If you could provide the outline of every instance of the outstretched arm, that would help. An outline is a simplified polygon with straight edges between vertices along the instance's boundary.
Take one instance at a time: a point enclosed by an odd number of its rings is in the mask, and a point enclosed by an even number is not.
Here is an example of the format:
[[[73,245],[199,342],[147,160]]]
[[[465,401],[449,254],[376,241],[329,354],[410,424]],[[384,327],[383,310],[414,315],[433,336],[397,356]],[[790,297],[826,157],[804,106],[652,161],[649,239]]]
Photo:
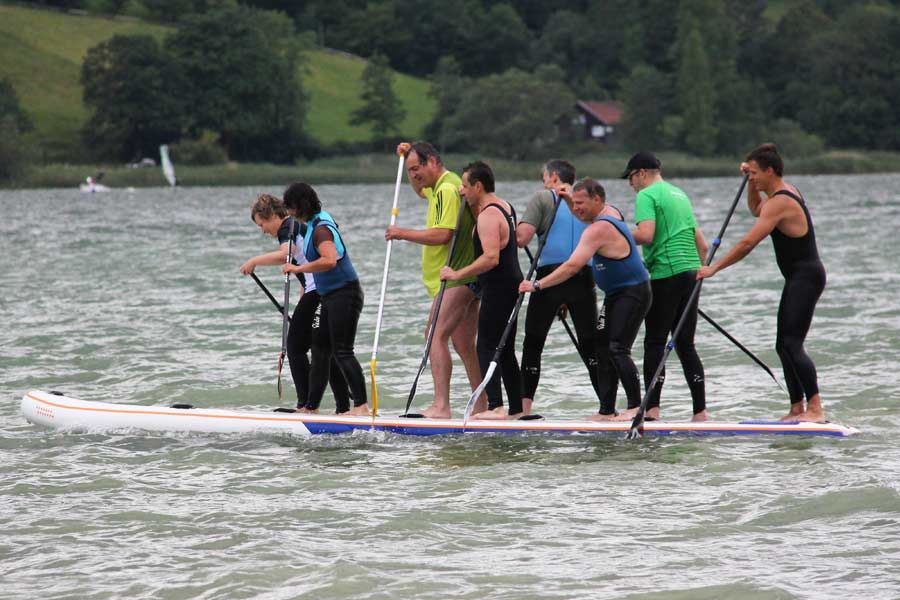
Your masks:
[[[761,208],[760,215],[753,227],[726,255],[709,266],[701,267],[696,279],[701,279],[711,277],[720,271],[738,262],[748,255],[758,244],[774,230],[784,217],[788,207],[787,203],[778,199],[774,201],[770,199]]]
[[[588,262],[601,246],[605,227],[612,227],[607,223],[598,222],[591,225],[583,233],[576,248],[566,261],[545,277],[539,280],[542,289],[559,284],[569,279],[581,270]],[[534,292],[533,283],[525,279],[519,286],[519,293]]]

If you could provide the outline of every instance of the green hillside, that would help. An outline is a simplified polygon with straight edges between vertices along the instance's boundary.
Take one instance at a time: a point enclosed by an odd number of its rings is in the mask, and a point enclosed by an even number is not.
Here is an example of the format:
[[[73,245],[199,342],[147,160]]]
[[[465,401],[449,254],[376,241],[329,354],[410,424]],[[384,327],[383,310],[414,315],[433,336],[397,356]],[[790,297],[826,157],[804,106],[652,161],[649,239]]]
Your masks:
[[[44,159],[75,161],[83,152],[80,146],[79,130],[89,116],[81,100],[82,93],[79,81],[81,63],[88,49],[117,34],[148,34],[162,40],[172,29],[137,21],[74,15],[53,11],[37,10],[14,6],[0,5],[0,78],[10,78],[25,109],[33,119],[36,129],[29,137],[41,149]],[[360,105],[361,75],[366,60],[337,52],[317,50],[307,53],[302,80],[310,97],[310,107],[307,117],[308,130],[316,139],[325,144],[341,141],[366,141],[370,135],[369,127],[351,127],[348,123],[352,111]],[[395,79],[395,91],[403,101],[408,115],[402,126],[402,134],[413,137],[419,136],[435,110],[435,101],[427,96],[428,82],[399,74]]]

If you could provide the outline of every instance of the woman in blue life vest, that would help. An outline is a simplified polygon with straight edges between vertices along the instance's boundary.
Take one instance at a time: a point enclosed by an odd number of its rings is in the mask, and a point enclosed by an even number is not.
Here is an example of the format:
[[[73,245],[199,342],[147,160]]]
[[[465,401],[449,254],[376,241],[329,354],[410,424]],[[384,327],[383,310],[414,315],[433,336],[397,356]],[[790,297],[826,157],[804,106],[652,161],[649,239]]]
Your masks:
[[[293,312],[287,340],[287,355],[293,380],[297,394],[297,409],[305,408],[308,396],[310,362],[307,355],[312,345],[316,345],[323,336],[318,335],[319,329],[317,325],[320,312],[320,300],[313,275],[297,275],[302,287],[300,297]],[[279,244],[278,250],[253,256],[241,265],[240,272],[245,275],[251,275],[258,266],[284,266],[292,236],[294,238],[292,264],[302,264],[307,262],[302,253],[307,226],[297,223],[293,217],[289,216],[282,200],[268,194],[259,194],[251,209],[251,219],[263,233],[276,238]],[[329,380],[340,413],[349,409],[349,397],[347,385],[337,365],[332,359]]]
[[[332,354],[348,384],[354,405],[348,414],[357,415],[368,415],[367,392],[361,366],[355,355],[354,346],[358,323],[364,301],[362,288],[337,225],[331,215],[324,211],[315,190],[307,183],[293,183],[286,189],[283,199],[288,212],[308,227],[302,251],[308,262],[301,265],[284,265],[284,273],[313,273],[320,296],[322,307],[319,327],[326,333],[324,343],[313,348],[307,402],[303,412],[317,413],[328,381],[329,365]]]

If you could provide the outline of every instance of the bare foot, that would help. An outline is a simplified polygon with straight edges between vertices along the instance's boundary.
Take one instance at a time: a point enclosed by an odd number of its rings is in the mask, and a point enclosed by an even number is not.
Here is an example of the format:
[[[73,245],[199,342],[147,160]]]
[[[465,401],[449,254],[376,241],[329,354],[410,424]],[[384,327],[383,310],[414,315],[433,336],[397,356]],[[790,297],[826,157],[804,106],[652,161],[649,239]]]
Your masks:
[[[802,402],[792,403],[789,413],[778,420],[782,421],[798,421],[805,411]]]
[[[640,408],[634,408],[632,409],[628,409],[616,416],[611,417],[609,420],[614,421],[632,421]]]
[[[442,419],[450,419],[451,415],[450,406],[440,406],[433,404],[426,409],[420,412],[425,418]]]
[[[483,392],[482,394],[475,402],[471,414],[478,414],[487,411],[487,401],[486,396]]]
[[[595,413],[587,417],[587,420],[596,421],[601,421],[605,422],[612,421],[616,420],[617,415],[615,413],[607,414],[601,414]]]
[[[707,411],[704,409],[703,411],[694,414],[691,419],[692,422],[697,422],[708,421],[709,419]]]
[[[371,416],[371,412],[369,408],[367,403],[358,406],[354,406],[347,414],[354,416]]]
[[[822,423],[827,421],[823,410],[813,410],[807,409],[805,412],[796,417],[796,420],[802,422],[811,422]]]
[[[508,415],[506,418],[509,420],[516,420],[527,414],[528,413],[522,412]]]
[[[313,409],[305,407],[296,410],[297,413],[310,414],[319,414],[319,410],[317,409]]]
[[[645,418],[649,419],[658,420],[660,419],[660,409],[657,407],[647,409],[645,414]]]
[[[526,415],[530,415],[531,413],[533,403],[533,399],[529,398],[522,398],[523,414]]]
[[[507,413],[504,405],[491,410],[486,410],[472,415],[470,419],[479,420],[507,420]]]

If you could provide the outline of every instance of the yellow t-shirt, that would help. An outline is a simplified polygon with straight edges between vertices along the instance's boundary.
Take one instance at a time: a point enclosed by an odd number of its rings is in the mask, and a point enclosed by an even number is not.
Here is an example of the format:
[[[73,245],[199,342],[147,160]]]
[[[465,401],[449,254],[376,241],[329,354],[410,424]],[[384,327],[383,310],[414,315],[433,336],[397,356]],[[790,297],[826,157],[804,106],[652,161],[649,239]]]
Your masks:
[[[445,170],[433,188],[426,188],[422,190],[428,204],[426,223],[426,228],[439,228],[455,230],[459,216],[460,206],[465,206],[461,220],[454,253],[449,265],[456,270],[463,268],[474,261],[474,248],[472,238],[475,224],[475,220],[468,207],[461,199],[459,192],[461,181],[460,176]],[[434,246],[424,244],[422,254],[422,278],[429,295],[434,297],[440,289],[439,270],[446,265],[452,240],[446,244]],[[459,281],[448,281],[447,287],[453,287],[474,282],[477,278],[473,276]]]

